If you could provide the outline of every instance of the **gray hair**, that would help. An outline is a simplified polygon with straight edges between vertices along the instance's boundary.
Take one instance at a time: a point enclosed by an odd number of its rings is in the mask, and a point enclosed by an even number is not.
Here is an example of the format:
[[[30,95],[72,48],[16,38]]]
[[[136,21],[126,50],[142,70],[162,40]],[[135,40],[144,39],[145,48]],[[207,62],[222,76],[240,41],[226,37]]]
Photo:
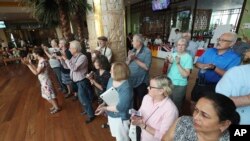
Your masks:
[[[178,44],[180,42],[185,44],[186,48],[188,46],[188,42],[185,38],[181,38],[175,43]]]
[[[134,39],[139,42],[143,45],[144,43],[144,39],[142,35],[143,34],[136,34],[132,37],[136,38]]]
[[[237,40],[237,34],[233,32],[228,32],[223,34],[227,34],[231,36],[232,38],[232,44],[235,44]]]
[[[81,43],[79,41],[75,40],[74,40],[70,42],[70,46],[76,49],[77,52],[81,52],[82,48],[81,47]]]
[[[164,96],[168,96],[172,94],[173,86],[171,79],[170,79],[164,75],[159,75],[161,76],[157,76],[151,79],[151,80],[155,80],[156,84],[158,88],[162,88],[164,91]]]

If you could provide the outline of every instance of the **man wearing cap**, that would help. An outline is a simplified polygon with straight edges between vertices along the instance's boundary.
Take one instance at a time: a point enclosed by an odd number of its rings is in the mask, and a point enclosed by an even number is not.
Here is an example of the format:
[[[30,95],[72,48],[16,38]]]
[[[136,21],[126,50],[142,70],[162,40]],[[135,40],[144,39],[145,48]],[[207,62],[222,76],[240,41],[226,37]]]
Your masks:
[[[112,52],[110,48],[108,47],[107,46],[107,37],[103,36],[99,36],[101,37],[98,37],[98,44],[99,46],[94,50],[96,50],[100,51],[102,55],[106,56],[109,61],[110,62],[111,62],[112,54]]]

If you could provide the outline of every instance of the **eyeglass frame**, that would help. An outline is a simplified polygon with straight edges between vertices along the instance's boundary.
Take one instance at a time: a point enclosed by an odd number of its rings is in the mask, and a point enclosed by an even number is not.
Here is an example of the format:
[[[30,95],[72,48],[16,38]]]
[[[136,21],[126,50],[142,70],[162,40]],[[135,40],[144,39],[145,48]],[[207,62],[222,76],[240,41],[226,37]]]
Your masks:
[[[228,40],[217,38],[217,42],[229,42],[227,43],[232,42],[234,41]]]
[[[157,89],[162,89],[162,88],[150,86],[147,87],[151,90],[152,88]]]

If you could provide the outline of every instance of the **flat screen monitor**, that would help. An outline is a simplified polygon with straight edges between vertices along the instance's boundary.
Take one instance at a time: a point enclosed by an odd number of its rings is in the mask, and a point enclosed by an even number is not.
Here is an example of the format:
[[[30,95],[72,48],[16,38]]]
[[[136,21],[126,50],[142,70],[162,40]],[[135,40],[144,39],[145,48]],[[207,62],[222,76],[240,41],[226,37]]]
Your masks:
[[[6,26],[4,22],[5,21],[0,21],[0,30],[2,28],[6,28]]]
[[[155,11],[160,10],[167,9],[170,3],[170,0],[152,0],[152,10]]]

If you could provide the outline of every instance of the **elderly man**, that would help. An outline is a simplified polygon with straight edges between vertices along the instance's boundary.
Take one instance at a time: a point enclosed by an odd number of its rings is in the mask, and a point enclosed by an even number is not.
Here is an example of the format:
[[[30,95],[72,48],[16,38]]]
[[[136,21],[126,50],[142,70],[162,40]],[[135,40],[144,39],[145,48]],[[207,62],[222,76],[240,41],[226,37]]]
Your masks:
[[[149,70],[151,65],[152,57],[151,51],[146,47],[143,46],[144,41],[142,35],[140,34],[135,34],[133,37],[133,42],[132,42],[134,49],[130,50],[128,54],[128,58],[126,62],[127,63],[129,67],[131,72],[130,81],[132,84],[134,92],[134,108],[137,109],[140,107],[142,100],[145,94],[147,94],[147,87],[149,80]]]
[[[106,56],[109,61],[110,62],[111,62],[112,54],[112,52],[110,48],[108,47],[107,46],[107,41],[108,41],[107,37],[103,36],[99,36],[101,37],[98,37],[98,42],[99,46],[94,50],[96,50],[100,51],[102,55]]]
[[[250,74],[249,72],[250,68],[250,64],[246,64],[248,65],[243,65],[235,67],[231,69],[227,72],[226,73],[218,83],[216,87],[216,92],[227,96],[231,98],[234,102],[237,107],[237,111],[240,115],[240,124],[246,125],[250,125],[250,84],[249,86]]]
[[[191,34],[188,32],[186,32],[182,34],[182,38],[186,39],[188,41],[187,52],[192,56],[193,60],[194,58],[199,46],[197,43],[191,40]]]
[[[91,104],[91,100],[90,95],[88,89],[88,80],[86,77],[86,75],[88,71],[88,61],[86,56],[81,53],[81,46],[79,41],[73,40],[75,41],[70,42],[70,47],[69,49],[72,55],[73,55],[71,59],[69,61],[68,58],[66,56],[62,56],[61,59],[62,64],[70,69],[70,76],[73,81],[77,84],[78,90],[78,96],[81,103],[85,108],[85,110],[88,116],[88,119],[84,122],[87,124],[94,120],[95,116],[94,117],[94,112],[93,108]]]
[[[240,64],[241,60],[240,56],[235,53],[231,48],[235,43],[236,41],[237,35],[234,33],[228,32],[230,33],[225,33],[221,35],[217,42],[217,47],[208,49],[206,51],[197,61],[195,65],[196,65],[196,67],[200,69],[198,74],[198,78],[194,87],[192,91],[191,96],[192,101],[196,102],[202,95],[201,94],[202,91],[208,91],[215,92],[215,87],[218,81],[219,81],[226,71],[235,66],[237,66]]]

